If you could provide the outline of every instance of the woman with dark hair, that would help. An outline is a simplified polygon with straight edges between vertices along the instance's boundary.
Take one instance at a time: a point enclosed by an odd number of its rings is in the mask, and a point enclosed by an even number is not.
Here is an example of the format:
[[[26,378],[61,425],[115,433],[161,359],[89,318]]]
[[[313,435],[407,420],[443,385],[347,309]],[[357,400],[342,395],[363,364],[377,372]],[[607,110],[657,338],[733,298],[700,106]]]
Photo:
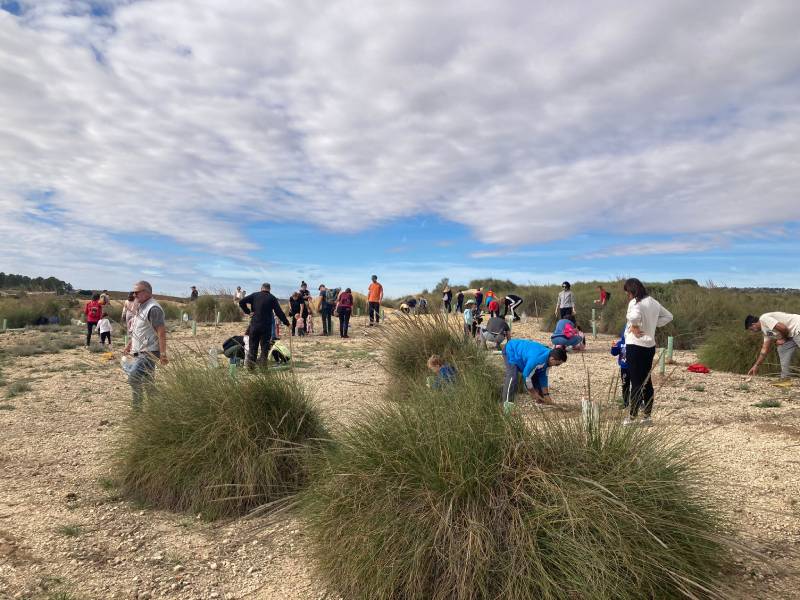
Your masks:
[[[353,298],[351,288],[347,287],[344,291],[339,294],[336,310],[339,317],[340,325],[340,338],[348,338],[349,321],[352,313],[353,303]]]
[[[648,294],[647,289],[641,281],[634,277],[625,281],[624,289],[629,300],[626,318],[627,322],[624,335],[625,339],[626,355],[630,380],[630,414],[624,421],[624,425],[635,424],[640,406],[644,407],[644,415],[641,421],[641,425],[650,425],[654,398],[654,390],[651,377],[651,371],[656,348],[655,333],[657,327],[661,327],[672,321],[673,315]]]
[[[569,319],[574,321],[575,309],[575,301],[574,296],[571,290],[571,284],[567,281],[562,282],[562,291],[558,294],[556,309],[556,315],[561,319]]]
[[[93,294],[91,301],[87,302],[84,308],[84,313],[86,317],[87,328],[86,345],[89,348],[91,340],[92,333],[98,322],[101,320],[103,311],[102,306],[99,301],[100,299],[100,294]]]

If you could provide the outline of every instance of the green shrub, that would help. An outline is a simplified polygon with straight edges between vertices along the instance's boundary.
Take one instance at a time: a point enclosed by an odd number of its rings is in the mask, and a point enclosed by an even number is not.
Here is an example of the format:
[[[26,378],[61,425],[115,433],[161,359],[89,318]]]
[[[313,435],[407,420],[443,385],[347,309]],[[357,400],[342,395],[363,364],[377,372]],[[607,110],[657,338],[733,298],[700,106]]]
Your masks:
[[[734,328],[719,329],[710,333],[707,337],[705,342],[698,350],[698,359],[711,369],[743,374],[747,373],[756,360],[763,342],[763,336],[744,330],[742,326]],[[759,373],[763,375],[780,374],[780,362],[774,346],[760,368]],[[795,356],[795,364],[800,366],[800,356]]]
[[[779,408],[782,404],[780,400],[774,399],[766,399],[753,404],[752,406],[760,408]]]
[[[306,483],[305,455],[310,452],[308,444],[327,436],[319,415],[298,383],[290,375],[261,372],[254,374],[242,373],[234,380],[225,370],[201,368],[179,361],[163,370],[153,393],[147,398],[141,411],[134,413],[128,423],[117,456],[118,479],[123,493],[139,502],[170,509],[202,514],[209,519],[242,514],[256,507],[295,492]]]
[[[626,428],[615,422],[587,430],[576,420],[544,420],[529,428],[520,418],[503,418],[496,404],[474,397],[459,384],[438,391],[419,388],[419,402],[377,404],[344,431],[336,445],[327,446],[313,464],[314,479],[298,505],[306,524],[310,551],[320,575],[334,594],[353,599],[439,599],[443,600],[595,598],[624,599],[722,596],[717,578],[728,556],[720,534],[724,526],[708,495],[702,489],[704,474],[694,453],[668,432]]]
[[[189,312],[188,307],[176,303],[164,301],[159,303],[164,311],[166,320],[182,320],[184,312]]]
[[[218,304],[218,310],[220,313],[220,318],[221,322],[237,322],[242,320],[242,312],[238,304],[231,301],[223,301]]]
[[[201,295],[192,305],[194,321],[203,322],[213,322],[216,318],[216,313],[218,305],[218,301],[214,296],[208,295]]]
[[[378,335],[371,339],[376,349],[385,351],[385,367],[396,381],[404,385],[408,379],[417,379],[422,376],[431,374],[427,367],[427,361],[431,355],[437,354],[460,370],[486,364],[486,354],[473,340],[465,338],[460,321],[450,320],[438,313],[427,315],[400,315],[395,319],[383,326]]]
[[[6,398],[12,398],[29,391],[32,389],[28,381],[23,379],[16,381],[9,385],[6,389]]]
[[[42,318],[58,317],[61,323],[68,323],[72,315],[75,315],[80,304],[77,300],[69,297],[45,295],[27,295],[19,298],[0,298],[0,321],[5,318],[8,328],[20,328],[34,325]]]

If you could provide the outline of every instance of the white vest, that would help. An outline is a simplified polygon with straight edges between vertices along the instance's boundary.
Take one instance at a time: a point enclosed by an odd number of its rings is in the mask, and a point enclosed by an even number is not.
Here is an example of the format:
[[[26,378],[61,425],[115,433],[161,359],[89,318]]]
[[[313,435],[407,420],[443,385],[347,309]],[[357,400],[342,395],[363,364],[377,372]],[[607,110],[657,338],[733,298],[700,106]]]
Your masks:
[[[148,319],[149,312],[154,307],[162,308],[152,297],[137,308],[130,322],[130,331],[132,338],[132,345],[131,349],[133,353],[150,352],[159,351],[158,337],[157,333]]]

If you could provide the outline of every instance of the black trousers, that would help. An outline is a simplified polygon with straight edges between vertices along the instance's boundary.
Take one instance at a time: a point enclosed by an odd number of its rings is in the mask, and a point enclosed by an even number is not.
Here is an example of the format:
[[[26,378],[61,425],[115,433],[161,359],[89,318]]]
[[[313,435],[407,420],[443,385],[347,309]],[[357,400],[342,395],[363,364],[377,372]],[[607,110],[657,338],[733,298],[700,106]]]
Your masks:
[[[101,332],[100,335],[100,341],[101,345],[103,344],[107,341],[110,346],[111,344],[111,332]]]
[[[369,302],[369,322],[371,323],[375,322],[380,323],[380,302]]]
[[[628,369],[620,368],[620,375],[622,386],[622,392],[623,404],[624,408],[628,408],[630,400],[630,393],[631,383]]]
[[[628,343],[626,347],[626,357],[630,382],[630,417],[636,417],[641,405],[645,416],[650,416],[653,408],[654,392],[651,375],[652,366],[656,350],[655,346],[650,348]]]
[[[271,324],[265,328],[251,329],[249,341],[249,350],[247,358],[248,365],[251,366],[258,361],[262,363],[266,362],[268,353],[272,345],[271,332]],[[258,352],[260,346],[260,357]]]
[[[340,336],[343,337],[347,337],[348,335],[349,323],[352,309],[348,308],[339,308],[339,314]]]
[[[332,332],[332,314],[330,308],[323,308],[320,310],[321,322],[322,320],[323,335],[330,335]]]
[[[452,308],[451,301],[449,300],[444,300],[443,302],[445,311],[449,314],[450,313],[451,313]]]
[[[91,341],[92,334],[94,329],[97,324],[96,322],[87,322],[87,327],[86,346],[89,346]]]
[[[565,308],[561,308],[559,309],[560,313],[560,318],[562,319],[566,318],[572,320],[573,320],[572,313],[573,315],[574,308],[572,307],[567,307]]]

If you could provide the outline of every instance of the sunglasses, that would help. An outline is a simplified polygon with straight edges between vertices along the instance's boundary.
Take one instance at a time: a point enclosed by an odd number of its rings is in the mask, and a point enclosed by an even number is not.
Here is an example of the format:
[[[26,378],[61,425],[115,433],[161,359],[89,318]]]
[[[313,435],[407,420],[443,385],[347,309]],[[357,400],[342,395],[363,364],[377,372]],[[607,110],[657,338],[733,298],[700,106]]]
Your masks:
[[[137,291],[135,290],[130,292],[131,294],[136,295],[145,291],[146,290],[139,290]]]

